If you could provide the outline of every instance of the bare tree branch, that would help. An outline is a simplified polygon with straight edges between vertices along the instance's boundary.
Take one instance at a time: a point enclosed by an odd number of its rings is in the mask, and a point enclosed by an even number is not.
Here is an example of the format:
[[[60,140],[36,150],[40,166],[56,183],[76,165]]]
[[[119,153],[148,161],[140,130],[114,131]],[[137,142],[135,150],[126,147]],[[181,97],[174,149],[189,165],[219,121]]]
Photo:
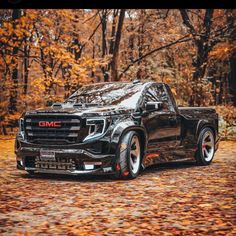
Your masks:
[[[98,15],[100,10],[97,10],[95,14],[87,19],[83,21],[83,25],[84,24],[94,18]]]
[[[186,36],[182,37],[179,39],[170,43],[157,48],[152,50],[149,52],[136,59],[125,68],[120,75],[119,78],[120,79],[124,73],[126,73],[130,68],[131,67],[135,64],[139,62],[143,59],[158,51],[159,51],[172,46],[179,43],[186,42],[192,40],[192,38],[187,37],[190,35],[184,35]]]
[[[205,34],[208,40],[210,34],[212,22],[213,12],[214,14],[214,9],[207,9],[205,13],[204,21],[205,33]]]
[[[183,22],[189,29],[192,35],[194,36],[196,35],[196,31],[191,22],[186,9],[180,9],[181,17],[182,15]]]
[[[102,22],[100,22],[96,27],[93,32],[90,36],[87,41],[91,40],[97,31]],[[81,53],[86,44],[86,41],[81,47],[79,53]]]

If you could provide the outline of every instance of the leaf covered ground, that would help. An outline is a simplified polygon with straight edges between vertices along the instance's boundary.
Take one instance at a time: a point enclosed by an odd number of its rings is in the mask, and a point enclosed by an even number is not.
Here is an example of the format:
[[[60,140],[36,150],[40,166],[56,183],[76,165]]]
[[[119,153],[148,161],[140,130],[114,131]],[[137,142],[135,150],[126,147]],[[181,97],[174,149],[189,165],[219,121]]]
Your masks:
[[[152,167],[144,171],[137,179],[129,181],[114,181],[105,176],[87,177],[42,176],[30,177],[25,173],[15,169],[15,159],[12,140],[0,141],[0,235],[96,235],[236,235],[236,203],[235,199],[236,181],[236,142],[230,141],[222,141],[211,166],[202,167],[187,163],[163,165]]]

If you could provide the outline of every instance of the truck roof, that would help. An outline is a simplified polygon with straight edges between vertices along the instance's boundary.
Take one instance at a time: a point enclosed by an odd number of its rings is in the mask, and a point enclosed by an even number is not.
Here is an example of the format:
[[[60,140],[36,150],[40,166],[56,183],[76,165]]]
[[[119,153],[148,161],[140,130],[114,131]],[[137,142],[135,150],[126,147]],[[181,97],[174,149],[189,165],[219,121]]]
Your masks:
[[[167,85],[164,83],[162,83],[151,80],[147,81],[135,80],[131,81],[122,81],[106,82],[102,82],[96,83],[85,85],[86,86],[96,85],[115,84],[139,84],[144,85],[153,83],[154,85],[154,83],[157,84],[163,84]]]

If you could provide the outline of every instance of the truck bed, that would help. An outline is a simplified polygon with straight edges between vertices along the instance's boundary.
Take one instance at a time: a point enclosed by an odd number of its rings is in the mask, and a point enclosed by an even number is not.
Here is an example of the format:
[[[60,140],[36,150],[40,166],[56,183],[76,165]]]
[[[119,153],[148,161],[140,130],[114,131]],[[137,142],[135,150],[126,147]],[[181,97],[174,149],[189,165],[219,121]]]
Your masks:
[[[214,108],[204,107],[178,107],[179,111],[182,116],[187,119],[206,119],[211,117],[212,118],[216,116],[216,112]]]

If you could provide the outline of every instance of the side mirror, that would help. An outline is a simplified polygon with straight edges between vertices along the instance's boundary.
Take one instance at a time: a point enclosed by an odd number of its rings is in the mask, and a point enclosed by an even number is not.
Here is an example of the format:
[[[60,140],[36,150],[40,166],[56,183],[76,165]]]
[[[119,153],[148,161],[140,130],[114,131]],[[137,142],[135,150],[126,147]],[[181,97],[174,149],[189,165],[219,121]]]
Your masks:
[[[163,107],[163,103],[161,102],[147,102],[145,107],[146,111],[158,111],[162,109]]]

